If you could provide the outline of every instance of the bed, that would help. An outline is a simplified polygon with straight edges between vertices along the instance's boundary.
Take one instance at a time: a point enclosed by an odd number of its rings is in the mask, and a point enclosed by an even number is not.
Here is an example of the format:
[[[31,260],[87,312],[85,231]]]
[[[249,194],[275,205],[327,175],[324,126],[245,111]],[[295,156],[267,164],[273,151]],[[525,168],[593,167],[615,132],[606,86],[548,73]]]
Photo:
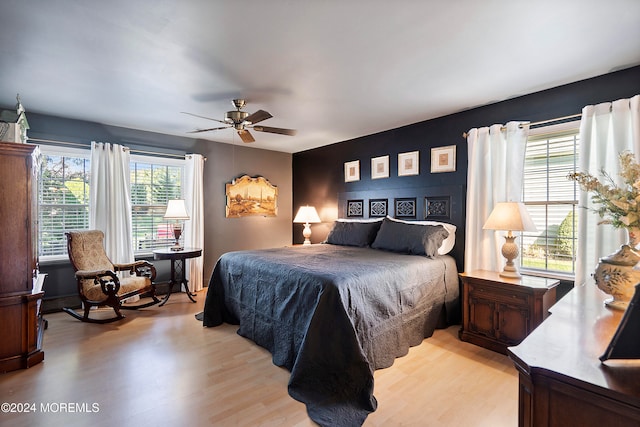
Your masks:
[[[407,224],[387,218],[381,221],[355,222],[336,222],[325,244],[261,250],[229,252],[220,257],[213,271],[205,302],[203,325],[211,328],[224,322],[239,325],[238,333],[270,351],[275,365],[284,367],[291,372],[288,388],[290,396],[306,404],[309,417],[322,426],[360,426],[377,405],[373,392],[373,370],[390,367],[396,358],[407,354],[409,347],[419,344],[437,328],[457,322],[459,311],[459,284],[455,259],[442,253],[443,243],[450,235],[443,226]]]

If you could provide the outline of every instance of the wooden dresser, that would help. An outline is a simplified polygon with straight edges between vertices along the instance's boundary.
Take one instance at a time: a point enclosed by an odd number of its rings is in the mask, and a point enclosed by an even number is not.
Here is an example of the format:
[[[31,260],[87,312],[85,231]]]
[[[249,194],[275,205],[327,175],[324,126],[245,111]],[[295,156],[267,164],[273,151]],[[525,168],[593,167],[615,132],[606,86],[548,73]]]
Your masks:
[[[37,273],[37,222],[36,177],[33,172],[33,164],[32,153],[35,147],[27,144],[0,142],[0,223],[2,227],[0,234],[0,373],[33,366],[43,360],[42,339],[43,322],[39,312],[43,292],[34,289],[34,278]]]
[[[556,288],[559,280],[530,276],[519,278],[505,278],[500,276],[498,272],[479,270],[459,274],[463,284],[462,307],[463,314],[462,325],[459,334],[460,339],[505,354],[508,346],[518,344],[547,317],[549,307],[556,302]]]
[[[519,345],[508,349],[508,353],[519,372],[519,426],[543,427],[550,426],[618,426],[640,426],[640,361],[622,363],[618,361],[607,361],[605,366],[598,359],[605,351],[622,317],[622,312],[606,308],[602,302],[609,296],[599,290],[590,280],[585,284],[575,288],[551,308],[551,316],[545,321]]]

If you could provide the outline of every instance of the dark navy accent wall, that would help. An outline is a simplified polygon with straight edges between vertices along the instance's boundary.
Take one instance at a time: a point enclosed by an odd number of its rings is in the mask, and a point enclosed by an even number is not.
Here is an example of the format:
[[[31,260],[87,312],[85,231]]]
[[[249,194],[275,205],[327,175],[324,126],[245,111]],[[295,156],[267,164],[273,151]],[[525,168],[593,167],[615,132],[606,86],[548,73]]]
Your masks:
[[[467,171],[467,144],[462,134],[472,128],[517,120],[528,121],[540,121],[580,113],[584,106],[631,97],[640,93],[640,66],[638,66],[523,96],[395,129],[293,154],[293,215],[301,205],[310,204],[317,208],[323,223],[312,225],[312,242],[320,242],[325,238],[338,212],[338,194],[348,192],[413,188],[446,185],[461,185],[466,187]],[[430,174],[430,154],[431,148],[456,144],[457,149],[456,172]],[[397,154],[420,150],[420,176],[397,177]],[[370,167],[371,157],[390,155],[390,178],[371,180]],[[344,183],[344,162],[360,160],[360,181]],[[294,224],[292,230],[293,243],[302,243],[302,225]]]

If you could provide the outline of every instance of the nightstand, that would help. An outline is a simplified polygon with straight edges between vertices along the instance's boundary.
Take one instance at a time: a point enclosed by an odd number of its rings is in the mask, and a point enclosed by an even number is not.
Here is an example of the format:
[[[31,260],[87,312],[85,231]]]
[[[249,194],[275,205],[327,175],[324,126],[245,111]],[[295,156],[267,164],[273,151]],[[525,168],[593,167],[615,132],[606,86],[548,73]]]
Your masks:
[[[459,332],[459,339],[505,354],[507,347],[517,345],[549,315],[549,308],[556,302],[556,290],[559,280],[532,276],[524,276],[519,279],[501,277],[498,272],[479,270],[459,274],[463,285],[463,313],[462,326]]]

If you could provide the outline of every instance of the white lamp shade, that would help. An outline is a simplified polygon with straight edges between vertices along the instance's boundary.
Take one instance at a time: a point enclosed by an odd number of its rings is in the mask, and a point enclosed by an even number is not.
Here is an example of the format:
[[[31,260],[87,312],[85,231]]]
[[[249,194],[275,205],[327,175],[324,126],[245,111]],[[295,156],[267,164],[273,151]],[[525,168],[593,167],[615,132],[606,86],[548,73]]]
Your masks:
[[[536,227],[531,218],[524,204],[520,202],[501,202],[496,204],[482,229],[513,231],[537,231]]]
[[[320,223],[321,221],[316,210],[314,206],[302,206],[298,211],[293,221],[295,223]]]
[[[189,220],[190,218],[187,212],[184,199],[178,199],[176,200],[169,200],[167,205],[167,209],[163,219],[184,220]]]

